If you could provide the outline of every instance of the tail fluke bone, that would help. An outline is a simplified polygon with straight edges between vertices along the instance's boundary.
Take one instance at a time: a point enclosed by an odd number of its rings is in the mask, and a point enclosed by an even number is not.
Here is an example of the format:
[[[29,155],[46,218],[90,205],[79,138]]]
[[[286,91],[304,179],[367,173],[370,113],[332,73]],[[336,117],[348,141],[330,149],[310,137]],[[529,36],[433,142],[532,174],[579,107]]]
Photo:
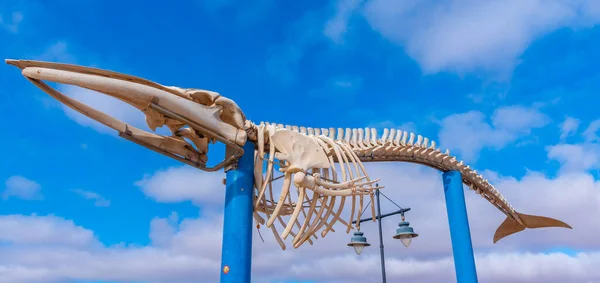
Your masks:
[[[502,223],[497,229],[495,233],[493,242],[495,243],[501,239],[508,236],[524,230],[527,228],[532,229],[538,228],[555,227],[560,227],[572,229],[571,226],[559,220],[547,217],[531,215],[524,214],[516,212],[517,214],[522,221],[524,225],[519,224],[516,220],[509,216]]]

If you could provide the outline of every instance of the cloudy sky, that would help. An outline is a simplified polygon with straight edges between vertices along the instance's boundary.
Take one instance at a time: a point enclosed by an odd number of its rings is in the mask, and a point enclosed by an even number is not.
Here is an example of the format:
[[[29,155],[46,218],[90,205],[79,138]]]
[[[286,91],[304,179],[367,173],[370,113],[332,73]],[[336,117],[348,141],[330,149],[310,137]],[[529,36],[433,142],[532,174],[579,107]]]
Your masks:
[[[9,0],[0,2],[0,53],[2,58],[43,60],[97,67],[146,78],[165,85],[209,89],[235,100],[251,120],[320,127],[394,127],[427,136],[484,174],[519,212],[558,218],[574,227],[523,231],[492,244],[492,236],[505,216],[469,190],[466,194],[479,282],[559,282],[582,283],[600,282],[600,135],[600,123],[595,96],[600,86],[600,2],[593,0],[459,0],[427,1],[357,0],[323,1],[226,0],[161,2],[151,1],[61,1]],[[27,81],[14,66],[0,66],[0,125],[4,130],[0,145],[0,283],[133,282],[217,282],[219,275],[224,187],[221,182],[224,173],[203,173],[120,138],[115,133],[63,107]],[[382,178],[383,192],[398,204],[413,208],[406,216],[420,235],[408,249],[391,238],[399,219],[386,218],[383,223],[389,281],[456,282],[440,173],[414,164],[368,164],[370,176]],[[361,226],[372,245],[359,257],[346,245],[350,237],[343,229],[296,250],[281,251],[268,230],[254,231],[253,282],[378,282],[380,278],[376,225],[370,222]],[[144,116],[130,108],[92,92],[60,85],[59,89],[133,125],[144,125]],[[392,211],[396,206],[386,201],[382,205],[383,211]]]

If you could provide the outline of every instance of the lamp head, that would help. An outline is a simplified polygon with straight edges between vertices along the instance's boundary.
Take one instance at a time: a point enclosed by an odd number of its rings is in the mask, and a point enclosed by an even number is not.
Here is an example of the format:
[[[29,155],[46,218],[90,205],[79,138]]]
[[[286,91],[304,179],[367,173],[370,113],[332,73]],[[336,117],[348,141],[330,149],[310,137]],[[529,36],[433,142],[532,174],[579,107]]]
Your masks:
[[[404,246],[407,247],[411,244],[412,237],[413,239],[419,235],[414,232],[414,228],[410,227],[409,222],[403,221],[399,223],[399,227],[398,230],[397,228],[396,235],[392,237],[395,239],[400,239]]]
[[[367,241],[366,237],[363,236],[363,232],[357,231],[352,234],[355,235],[351,238],[351,242],[346,245],[351,246],[352,246],[358,255],[362,254],[364,247],[370,246],[370,245]]]

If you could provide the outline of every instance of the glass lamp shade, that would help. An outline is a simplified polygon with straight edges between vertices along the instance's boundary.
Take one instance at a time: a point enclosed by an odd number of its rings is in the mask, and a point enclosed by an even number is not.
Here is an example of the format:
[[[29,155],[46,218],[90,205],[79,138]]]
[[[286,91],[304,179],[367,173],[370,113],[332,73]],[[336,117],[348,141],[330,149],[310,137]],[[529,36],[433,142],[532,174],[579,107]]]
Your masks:
[[[365,246],[363,245],[354,245],[354,251],[355,251],[357,255],[361,255],[363,251]]]
[[[411,245],[412,237],[407,235],[404,235],[400,237],[400,239],[402,243],[405,247],[409,247],[410,243]]]

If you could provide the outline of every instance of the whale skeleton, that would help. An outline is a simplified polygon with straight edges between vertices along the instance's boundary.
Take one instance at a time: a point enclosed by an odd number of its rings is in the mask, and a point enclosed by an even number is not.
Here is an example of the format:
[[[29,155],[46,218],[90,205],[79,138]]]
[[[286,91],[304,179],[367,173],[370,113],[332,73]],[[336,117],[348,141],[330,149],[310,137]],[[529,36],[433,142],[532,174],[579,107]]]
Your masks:
[[[493,238],[494,244],[502,238],[529,228],[556,227],[572,228],[568,224],[556,219],[519,213],[508,202],[485,178],[446,151],[442,152],[433,140],[398,129],[384,129],[380,136],[375,128],[316,128],[263,122],[256,124],[248,120],[235,102],[213,91],[165,86],[137,77],[99,69],[66,64],[27,60],[5,60],[9,64],[18,67],[29,81],[60,102],[118,132],[119,136],[184,163],[205,171],[228,170],[235,167],[237,160],[245,153],[242,147],[247,141],[255,144],[254,191],[254,217],[257,222],[271,229],[279,245],[285,250],[287,237],[291,235],[293,248],[297,248],[307,241],[312,245],[318,231],[324,238],[337,222],[345,225],[347,234],[354,228],[352,222],[361,218],[366,197],[372,201],[375,190],[382,189],[367,173],[363,163],[390,161],[418,163],[444,172],[454,170],[461,172],[463,183],[505,214],[506,218],[497,229]],[[166,125],[171,133],[171,137],[145,131],[125,123],[63,94],[43,81],[72,85],[92,90],[116,98],[142,111],[151,131]],[[217,142],[223,143],[226,147],[224,159],[211,168],[207,166],[209,146]],[[350,203],[351,212],[348,220],[341,219],[341,211]],[[274,183],[283,178],[279,198],[275,197]],[[292,183],[298,195],[292,198]],[[374,205],[370,211],[375,221]],[[276,177],[277,170],[283,174]],[[283,227],[281,234],[277,226]]]

